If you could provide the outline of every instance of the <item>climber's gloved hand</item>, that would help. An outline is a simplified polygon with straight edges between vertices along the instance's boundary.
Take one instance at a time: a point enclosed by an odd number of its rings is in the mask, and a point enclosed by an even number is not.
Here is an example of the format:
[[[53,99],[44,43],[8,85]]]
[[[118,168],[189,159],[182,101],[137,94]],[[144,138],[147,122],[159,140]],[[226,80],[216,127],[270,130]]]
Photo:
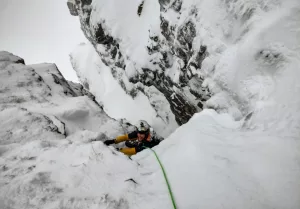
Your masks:
[[[112,140],[108,140],[104,141],[104,144],[108,146],[115,143],[115,140],[113,138]]]

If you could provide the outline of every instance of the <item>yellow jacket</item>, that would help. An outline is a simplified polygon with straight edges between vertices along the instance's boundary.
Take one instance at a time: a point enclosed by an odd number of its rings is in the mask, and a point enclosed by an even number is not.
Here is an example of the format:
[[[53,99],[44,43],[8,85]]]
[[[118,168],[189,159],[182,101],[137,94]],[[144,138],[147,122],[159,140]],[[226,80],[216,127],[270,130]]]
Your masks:
[[[138,143],[137,144],[135,147],[129,148],[121,148],[120,151],[126,155],[133,155],[141,151],[146,147],[151,148],[159,144],[160,143],[160,139],[154,136],[153,137],[151,133],[149,133],[146,139],[143,140]],[[117,144],[121,142],[132,140],[136,140],[138,136],[138,133],[134,131],[134,132],[116,137],[115,142]]]
[[[116,137],[115,142],[117,144],[121,142],[127,141],[130,140],[134,140],[137,138],[129,138],[128,134],[124,134],[126,135],[123,135]],[[121,152],[125,154],[126,155],[133,155],[137,153],[135,148],[121,148],[120,151]]]

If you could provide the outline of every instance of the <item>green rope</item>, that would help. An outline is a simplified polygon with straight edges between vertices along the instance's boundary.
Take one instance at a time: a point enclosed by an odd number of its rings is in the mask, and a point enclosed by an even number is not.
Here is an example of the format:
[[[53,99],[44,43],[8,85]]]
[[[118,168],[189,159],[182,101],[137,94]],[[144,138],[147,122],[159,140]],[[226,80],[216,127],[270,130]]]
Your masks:
[[[176,206],[175,199],[172,192],[171,187],[169,182],[164,168],[156,152],[152,149],[148,147],[144,147],[150,149],[154,154],[158,162],[159,163],[163,173],[168,189],[172,202],[174,209],[178,208]]]

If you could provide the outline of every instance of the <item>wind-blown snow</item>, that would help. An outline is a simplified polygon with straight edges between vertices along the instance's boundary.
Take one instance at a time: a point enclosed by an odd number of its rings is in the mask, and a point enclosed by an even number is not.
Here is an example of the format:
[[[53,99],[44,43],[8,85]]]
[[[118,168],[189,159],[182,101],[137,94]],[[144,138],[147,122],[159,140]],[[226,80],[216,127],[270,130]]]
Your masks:
[[[258,17],[253,17],[256,21],[255,27],[246,34],[241,41],[226,50],[221,57],[215,68],[216,70],[213,76],[213,80],[218,83],[234,97],[238,98],[238,102],[242,103],[242,110],[244,114],[252,112],[253,115],[249,123],[252,128],[268,129],[278,131],[277,134],[283,133],[295,136],[299,136],[300,132],[300,108],[300,102],[299,97],[295,97],[300,91],[299,85],[296,78],[299,76],[300,47],[300,43],[299,39],[300,35],[300,22],[299,3],[297,8],[286,7],[262,14]]]

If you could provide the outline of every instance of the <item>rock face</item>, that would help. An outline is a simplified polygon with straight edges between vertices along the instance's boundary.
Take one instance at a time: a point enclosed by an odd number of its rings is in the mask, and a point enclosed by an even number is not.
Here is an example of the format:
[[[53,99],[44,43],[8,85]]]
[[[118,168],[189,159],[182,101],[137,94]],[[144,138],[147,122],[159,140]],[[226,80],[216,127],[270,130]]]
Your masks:
[[[257,102],[254,98],[264,98],[255,87],[239,88],[241,82],[251,85],[258,80],[253,78],[256,74],[263,80],[270,80],[258,72],[265,72],[264,68],[268,65],[275,65],[279,68],[276,63],[284,63],[281,55],[283,48],[279,43],[285,43],[286,39],[283,34],[276,34],[276,38],[263,38],[268,31],[260,32],[255,30],[256,26],[265,20],[260,14],[260,11],[267,15],[275,9],[285,6],[285,1],[277,0],[272,1],[262,0],[256,2],[240,0],[233,1],[209,0],[198,1],[166,0],[153,1],[147,0],[125,2],[120,0],[96,0],[92,1],[82,0],[75,0],[76,6],[84,34],[92,44],[102,60],[111,70],[115,78],[126,92],[133,97],[137,95],[137,91],[144,92],[144,87],[152,87],[162,93],[167,100],[178,124],[186,123],[194,113],[208,107],[219,112],[230,113],[235,119],[239,120],[253,111]],[[297,31],[292,25],[277,21],[281,28],[289,27],[293,38],[298,36]],[[252,42],[251,51],[239,47]],[[298,16],[298,9],[294,9],[292,13]],[[281,20],[288,22],[294,22],[298,24],[297,20]],[[128,87],[128,80],[136,88]],[[298,45],[296,37],[292,45]],[[144,94],[150,98],[153,94]],[[294,8],[299,8],[297,1]],[[253,41],[255,35],[260,37]],[[251,64],[245,66],[246,61]],[[258,67],[251,69],[254,65]],[[276,28],[271,29],[277,32]],[[240,59],[244,56],[244,60]]]
[[[70,55],[72,65],[84,87],[96,96],[97,101],[101,104],[109,115],[114,118],[125,118],[135,124],[137,121],[142,119],[147,121],[157,133],[164,137],[166,137],[174,131],[178,126],[174,115],[171,110],[169,103],[163,94],[153,86],[146,86],[139,82],[135,84],[131,83],[128,78],[123,68],[112,68],[105,65],[96,51],[90,43],[83,44],[83,43],[76,47]]]
[[[134,67],[136,71],[135,76],[128,76],[129,81],[133,83],[141,83],[148,87],[152,86],[164,94],[168,101],[179,125],[186,123],[192,117],[194,113],[201,111],[207,99],[210,98],[210,92],[208,88],[201,87],[204,79],[197,73],[201,70],[202,62],[209,54],[205,45],[195,48],[194,43],[197,31],[196,25],[197,9],[191,8],[188,20],[174,25],[170,22],[166,16],[170,12],[174,14],[176,18],[180,18],[182,1],[178,0],[159,1],[161,13],[160,16],[160,32],[149,30],[148,44],[146,47],[148,54],[145,62],[139,66],[135,65],[136,61],[126,54],[127,48],[121,47],[121,41],[119,37],[112,35],[110,26],[105,18],[97,18],[96,3],[95,4],[88,0],[75,0],[75,6],[69,7],[71,13],[75,13],[72,8],[76,8],[79,15],[82,30],[87,38],[95,48],[104,63],[111,68],[113,72],[127,69],[130,62]],[[145,7],[149,6],[146,1],[142,1],[140,4],[136,5],[137,18],[142,18],[144,13]],[[124,91],[129,91],[124,87]],[[116,79],[120,79],[116,75]],[[120,83],[124,83],[121,79]]]
[[[108,117],[101,107],[95,100],[94,96],[79,84],[67,81],[57,68],[55,64],[45,64],[25,65],[23,59],[12,54],[4,51],[0,53],[0,78],[1,82],[0,91],[0,123],[1,127],[0,134],[0,145],[8,145],[16,142],[20,143],[29,141],[38,137],[42,139],[55,138],[53,139],[65,138],[70,135],[79,130],[89,130],[97,133],[101,131],[106,134],[110,134],[105,124],[109,123],[120,133],[124,133],[124,127],[128,126],[126,121],[119,122]]]
[[[112,148],[106,147],[101,141],[111,138],[128,131],[134,127],[124,120],[117,121],[109,117],[94,99],[93,95],[86,90],[79,84],[68,82],[60,73],[55,64],[45,64],[25,65],[23,59],[7,52],[0,52],[0,171],[0,208],[24,208],[26,204],[33,208],[42,208],[46,205],[56,204],[59,196],[66,190],[62,187],[56,187],[57,182],[52,177],[53,172],[60,172],[64,169],[55,168],[51,171],[42,167],[47,163],[55,165],[63,159],[71,159],[75,164],[70,165],[70,169],[78,166],[79,159],[72,155],[77,152],[72,147],[77,147],[82,145],[90,150],[81,149],[80,153],[90,158],[96,157],[98,162],[103,156],[101,149],[106,149],[111,156],[119,156],[115,159],[122,159],[130,165],[130,160]],[[72,149],[64,158],[54,153],[46,153],[57,148],[58,153],[64,153],[61,148]],[[123,207],[124,203],[111,201],[114,207]],[[100,208],[108,204],[104,202]],[[136,168],[130,167],[133,172]],[[118,173],[122,172],[122,167]],[[89,207],[89,203],[84,207]],[[99,144],[102,148],[98,149]],[[20,185],[16,186],[18,181]]]
[[[69,9],[71,15],[76,16],[78,16],[78,14],[75,2],[74,0],[68,0],[67,5]]]
[[[8,52],[4,51],[0,51],[0,62],[11,62],[16,63],[25,64],[25,63],[24,59],[23,59]]]
[[[179,18],[181,13],[180,13],[182,1],[178,0],[174,1],[160,1],[161,11],[160,21],[161,19],[160,29],[161,35],[150,35],[149,45],[147,47],[149,55],[153,57],[157,57],[160,59],[151,59],[150,61],[156,70],[143,69],[142,79],[136,79],[147,85],[153,85],[165,95],[171,105],[171,109],[176,116],[177,122],[180,124],[186,123],[194,113],[201,111],[206,100],[210,98],[210,93],[208,88],[202,88],[203,78],[197,75],[197,71],[200,71],[202,66],[202,61],[208,56],[207,49],[205,45],[196,50],[193,47],[193,42],[196,35],[196,21],[192,18],[197,16],[197,10],[192,11],[188,20],[179,25],[169,23],[165,16],[170,11],[176,14]],[[166,73],[169,69],[175,67],[176,79]],[[165,5],[169,5],[167,10]]]
[[[99,44],[104,47],[104,48],[100,50],[98,49],[99,54],[101,57],[103,62],[107,65],[115,65],[113,66],[124,68],[125,66],[124,60],[119,48],[119,45],[115,39],[111,36],[109,34],[103,27],[103,26],[100,21],[99,24],[95,27],[90,27],[90,21],[92,10],[91,0],[75,0],[77,11],[79,15],[82,28],[83,31],[87,39],[95,46]]]

